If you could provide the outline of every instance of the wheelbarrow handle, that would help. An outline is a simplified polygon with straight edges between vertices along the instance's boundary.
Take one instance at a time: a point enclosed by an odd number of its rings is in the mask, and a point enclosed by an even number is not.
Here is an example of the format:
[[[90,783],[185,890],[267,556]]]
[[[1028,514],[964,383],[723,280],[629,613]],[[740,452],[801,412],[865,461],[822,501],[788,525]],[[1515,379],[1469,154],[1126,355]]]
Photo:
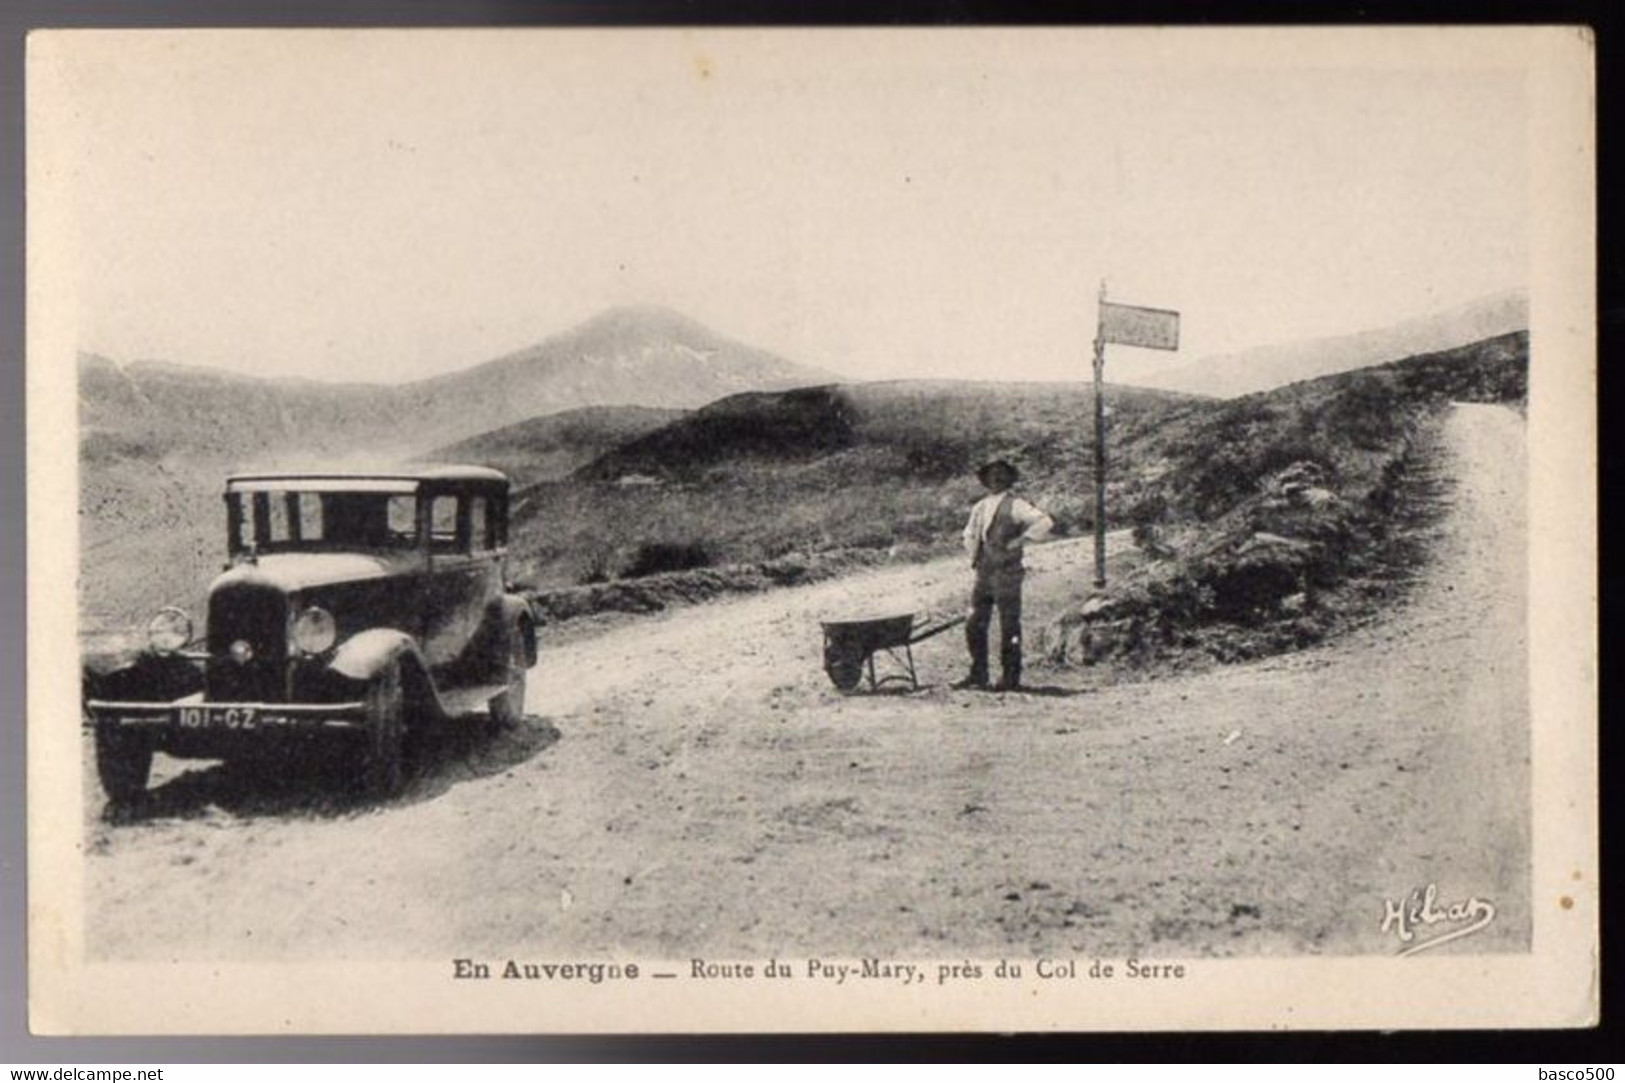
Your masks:
[[[920,628],[912,631],[908,642],[912,645],[933,637],[966,622],[967,618],[964,614],[949,619],[938,625]]]

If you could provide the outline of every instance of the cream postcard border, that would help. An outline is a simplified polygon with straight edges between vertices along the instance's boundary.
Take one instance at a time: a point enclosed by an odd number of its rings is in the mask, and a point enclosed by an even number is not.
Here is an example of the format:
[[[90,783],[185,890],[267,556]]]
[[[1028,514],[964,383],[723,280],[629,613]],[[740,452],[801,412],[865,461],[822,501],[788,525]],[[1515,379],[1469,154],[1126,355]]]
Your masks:
[[[1328,959],[1190,960],[1190,976],[1171,984],[982,982],[906,991],[805,983],[453,983],[449,963],[306,964],[95,964],[83,958],[81,735],[75,585],[78,572],[75,314],[58,284],[76,261],[74,208],[54,197],[53,176],[81,164],[61,159],[52,133],[73,108],[53,62],[88,39],[116,38],[121,48],[152,48],[167,34],[285,35],[292,64],[301,33],[499,33],[499,31],[36,31],[28,41],[27,76],[28,767],[30,1026],[38,1034],[1063,1030],[1580,1027],[1597,1020],[1598,963],[1594,42],[1584,28],[502,31],[569,35],[583,51],[641,34],[651,46],[703,47],[709,56],[792,41],[797,49],[935,50],[946,57],[972,34],[1016,58],[1030,34],[1067,38],[1089,61],[1128,69],[1277,67],[1493,69],[1524,71],[1529,95],[1531,345],[1530,436],[1533,950],[1527,955]]]

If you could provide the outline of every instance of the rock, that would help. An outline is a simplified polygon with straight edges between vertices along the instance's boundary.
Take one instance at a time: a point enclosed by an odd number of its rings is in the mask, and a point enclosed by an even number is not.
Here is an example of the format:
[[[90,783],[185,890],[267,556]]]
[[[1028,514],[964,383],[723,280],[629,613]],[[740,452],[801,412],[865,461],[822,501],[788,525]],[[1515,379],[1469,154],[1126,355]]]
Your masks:
[[[1109,613],[1112,609],[1117,608],[1120,604],[1119,600],[1108,595],[1094,595],[1085,601],[1079,612],[1084,618],[1091,618]]]
[[[1071,652],[1076,659],[1087,664],[1094,664],[1119,653],[1131,645],[1137,637],[1135,623],[1131,618],[1095,623],[1078,628]]]
[[[1306,460],[1299,460],[1278,472],[1273,479],[1274,486],[1281,491],[1285,491],[1287,486],[1294,484],[1320,485],[1324,483],[1325,477],[1324,469],[1317,463]]]
[[[1290,614],[1300,614],[1308,607],[1308,595],[1301,591],[1283,598],[1278,605],[1282,612]]]
[[[1312,548],[1312,543],[1297,539],[1289,538],[1267,531],[1258,531],[1236,548],[1239,555],[1262,549],[1282,549],[1294,552],[1303,552]]]

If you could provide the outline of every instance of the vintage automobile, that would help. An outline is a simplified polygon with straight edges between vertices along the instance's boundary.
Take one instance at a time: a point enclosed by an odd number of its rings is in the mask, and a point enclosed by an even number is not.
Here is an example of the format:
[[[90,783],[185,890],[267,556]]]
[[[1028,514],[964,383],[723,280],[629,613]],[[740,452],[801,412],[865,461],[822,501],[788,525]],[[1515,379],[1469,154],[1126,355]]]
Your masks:
[[[225,488],[229,564],[210,586],[203,634],[185,611],[162,608],[147,626],[147,645],[132,662],[105,673],[85,673],[86,715],[94,731],[98,776],[114,805],[134,802],[145,793],[154,753],[215,760],[254,756],[270,750],[321,747],[348,758],[358,785],[378,797],[401,788],[407,747],[423,726],[465,718],[484,706],[491,721],[506,726],[523,718],[527,671],[537,662],[537,633],[530,607],[504,583],[509,484],[504,474],[484,468],[446,465],[394,472],[245,474],[228,477]]]

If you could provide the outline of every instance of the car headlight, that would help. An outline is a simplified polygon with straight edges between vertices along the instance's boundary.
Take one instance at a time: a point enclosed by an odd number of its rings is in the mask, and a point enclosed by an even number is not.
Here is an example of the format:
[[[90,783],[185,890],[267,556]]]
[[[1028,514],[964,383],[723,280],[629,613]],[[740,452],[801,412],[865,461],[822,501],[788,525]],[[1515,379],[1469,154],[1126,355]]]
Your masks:
[[[158,612],[147,624],[147,635],[149,646],[155,653],[168,654],[181,650],[192,641],[193,627],[191,619],[184,610],[174,607],[166,607]]]
[[[334,644],[336,637],[336,624],[332,615],[321,607],[311,606],[303,610],[295,620],[292,632],[293,643],[299,651],[309,654],[318,654],[327,650]]]

